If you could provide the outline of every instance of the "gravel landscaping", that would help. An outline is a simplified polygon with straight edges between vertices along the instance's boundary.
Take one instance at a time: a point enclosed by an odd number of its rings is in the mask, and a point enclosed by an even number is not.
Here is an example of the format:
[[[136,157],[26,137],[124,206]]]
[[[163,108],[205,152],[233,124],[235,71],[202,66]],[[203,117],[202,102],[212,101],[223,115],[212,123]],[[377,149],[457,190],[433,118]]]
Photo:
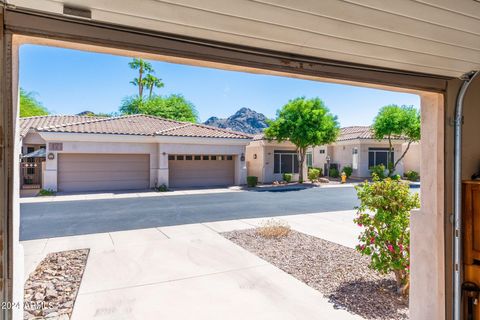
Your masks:
[[[343,309],[367,319],[384,320],[401,320],[408,319],[408,298],[397,296],[396,291],[394,275],[381,275],[368,268],[369,258],[361,255],[353,249],[346,247],[292,230],[287,236],[278,239],[272,238],[268,239],[258,235],[254,229],[250,229],[223,233],[223,236],[240,246],[262,258],[310,286],[320,291],[336,308]]]
[[[25,284],[24,299],[24,318],[29,320],[33,319],[66,320],[70,318],[88,257],[89,249],[82,249],[80,250],[75,250],[51,253],[46,256],[37,267],[29,276]]]

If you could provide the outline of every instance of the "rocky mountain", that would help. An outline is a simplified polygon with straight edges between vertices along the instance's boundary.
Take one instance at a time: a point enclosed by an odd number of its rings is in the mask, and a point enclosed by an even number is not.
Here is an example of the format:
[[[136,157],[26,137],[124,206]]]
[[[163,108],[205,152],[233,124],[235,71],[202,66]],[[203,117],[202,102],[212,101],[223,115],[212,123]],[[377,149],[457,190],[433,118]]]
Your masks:
[[[268,127],[267,121],[267,117],[264,115],[248,108],[242,108],[233,115],[227,118],[210,117],[204,124],[207,125],[230,130],[238,131],[250,134],[254,134],[262,132],[264,128]]]

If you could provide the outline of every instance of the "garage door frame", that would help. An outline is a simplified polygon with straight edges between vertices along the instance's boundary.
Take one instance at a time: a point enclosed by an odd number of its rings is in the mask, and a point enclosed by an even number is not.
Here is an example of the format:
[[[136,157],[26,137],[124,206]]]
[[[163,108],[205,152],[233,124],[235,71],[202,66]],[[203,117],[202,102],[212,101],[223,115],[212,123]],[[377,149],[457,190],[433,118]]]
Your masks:
[[[150,184],[150,154],[138,154],[92,153],[59,153],[57,156],[57,189],[61,192],[78,192],[101,191],[128,190],[144,190],[149,188]],[[65,184],[62,188],[62,183],[68,183],[69,181],[65,181],[61,175],[64,173],[72,176],[68,179],[83,179],[89,170],[78,170],[85,173],[79,177],[72,177],[76,171],[73,169],[62,170],[67,163],[61,161],[70,161],[84,163],[90,160],[89,163],[97,166],[97,177],[103,175],[101,171],[103,166],[114,166],[105,171],[105,175],[114,174],[108,180],[97,180],[100,185],[104,182],[108,182],[115,178],[117,186],[107,187],[94,186],[82,188],[65,190]],[[142,170],[131,170],[133,175],[118,180],[115,174],[124,175],[130,170],[125,170],[129,165],[138,165],[139,163],[146,172],[141,173]],[[138,177],[138,174],[146,174],[140,181],[135,182],[136,186],[129,187],[128,185],[132,178]],[[118,185],[125,185],[125,187],[118,187]],[[96,163],[92,163],[95,159],[96,158]],[[70,168],[73,164],[68,164]],[[77,182],[82,184],[82,181]],[[89,177],[93,179],[94,177]]]

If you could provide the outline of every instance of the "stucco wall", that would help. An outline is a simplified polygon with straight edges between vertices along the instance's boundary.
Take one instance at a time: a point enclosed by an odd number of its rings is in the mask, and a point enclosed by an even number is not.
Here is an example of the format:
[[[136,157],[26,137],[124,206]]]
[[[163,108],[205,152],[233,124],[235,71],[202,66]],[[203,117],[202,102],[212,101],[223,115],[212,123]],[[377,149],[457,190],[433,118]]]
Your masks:
[[[260,141],[254,141],[248,145],[247,144],[246,151],[247,171],[249,176],[256,176],[259,182],[264,183],[263,171],[264,155],[264,150],[262,145]]]
[[[404,172],[406,172],[412,170],[417,172],[421,174],[420,172],[421,152],[421,145],[418,143],[412,143],[409,148],[403,160],[402,160],[404,168]],[[402,152],[406,151],[407,143],[404,143],[402,146]]]

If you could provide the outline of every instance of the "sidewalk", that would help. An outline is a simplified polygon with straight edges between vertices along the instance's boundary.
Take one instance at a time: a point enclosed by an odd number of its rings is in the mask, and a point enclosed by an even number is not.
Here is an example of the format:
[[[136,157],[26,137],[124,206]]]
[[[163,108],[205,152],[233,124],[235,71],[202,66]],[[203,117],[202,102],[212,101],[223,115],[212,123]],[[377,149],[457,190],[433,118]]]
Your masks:
[[[64,201],[93,200],[112,199],[133,198],[156,197],[174,196],[183,195],[210,194],[236,192],[244,192],[240,187],[233,186],[235,187],[204,189],[181,189],[164,192],[160,192],[148,190],[142,191],[121,191],[103,192],[71,193],[58,193],[53,196],[36,196],[20,198],[20,203],[37,203],[41,202]]]
[[[69,249],[90,248],[90,254],[72,316],[72,320],[89,319],[159,319],[238,320],[242,319],[277,320],[312,319],[359,320],[363,318],[335,308],[321,293],[226,239],[218,233],[241,229],[246,229],[262,223],[266,218],[256,219],[234,220],[115,232],[69,237],[22,241],[25,249],[25,276],[29,274],[47,253]],[[358,230],[352,222],[354,211],[333,212],[288,216],[280,218],[289,222],[293,229],[352,247]]]

